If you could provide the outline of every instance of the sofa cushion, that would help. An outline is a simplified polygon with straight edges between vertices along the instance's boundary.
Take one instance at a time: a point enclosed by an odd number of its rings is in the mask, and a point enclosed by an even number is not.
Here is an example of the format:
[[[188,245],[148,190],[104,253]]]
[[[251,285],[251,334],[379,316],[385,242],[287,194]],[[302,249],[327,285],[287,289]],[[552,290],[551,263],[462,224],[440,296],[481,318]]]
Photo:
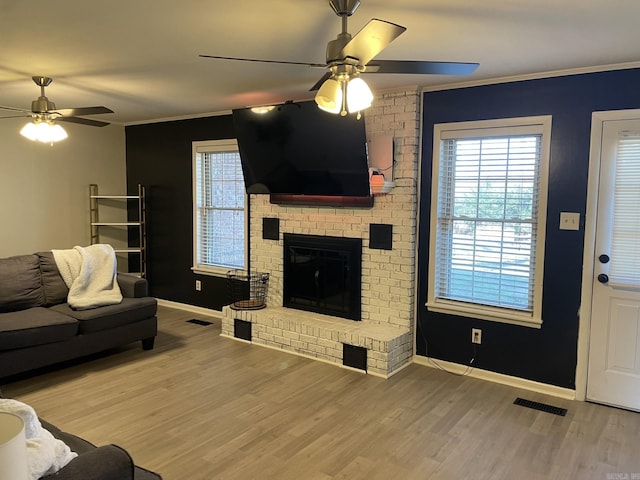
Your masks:
[[[79,326],[78,321],[73,318],[47,308],[35,307],[23,311],[15,312],[0,313],[0,351],[21,348],[62,341],[77,335]]]
[[[134,463],[127,451],[118,446],[111,444],[91,449],[75,458],[56,473],[42,477],[41,480],[124,480],[134,480],[135,476]]]
[[[43,306],[45,302],[44,291],[42,287],[38,256],[34,254],[32,255],[23,255],[0,259],[0,312],[9,312],[27,309],[27,308]]]
[[[141,298],[123,298],[121,303],[114,305],[109,305],[91,309],[83,310],[72,310],[67,303],[54,306],[50,309],[79,320],[79,333],[85,334],[118,327],[146,319],[155,315],[157,310],[157,302],[155,298],[151,297],[145,297]]]
[[[41,275],[41,279],[44,292],[45,306],[51,306],[66,302],[69,290],[62,277],[59,271],[52,252],[38,252],[36,255],[38,256]]]

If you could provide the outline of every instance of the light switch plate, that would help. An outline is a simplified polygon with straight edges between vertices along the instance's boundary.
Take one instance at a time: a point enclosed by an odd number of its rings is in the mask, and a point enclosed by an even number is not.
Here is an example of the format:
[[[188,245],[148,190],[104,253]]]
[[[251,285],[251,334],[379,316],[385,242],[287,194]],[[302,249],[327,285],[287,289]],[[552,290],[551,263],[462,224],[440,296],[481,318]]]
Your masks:
[[[560,221],[559,230],[574,230],[576,231],[580,229],[580,212],[560,212]]]

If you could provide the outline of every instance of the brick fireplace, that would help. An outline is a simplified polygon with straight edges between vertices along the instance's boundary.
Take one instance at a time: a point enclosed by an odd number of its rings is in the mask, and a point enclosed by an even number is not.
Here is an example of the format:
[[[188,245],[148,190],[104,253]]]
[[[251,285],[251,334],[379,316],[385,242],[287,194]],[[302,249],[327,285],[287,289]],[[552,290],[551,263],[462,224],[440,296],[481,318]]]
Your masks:
[[[238,321],[250,326],[250,343],[278,349],[328,362],[350,366],[345,360],[345,352],[354,348],[366,355],[366,368],[356,367],[378,376],[388,377],[412,361],[414,340],[415,268],[420,102],[419,89],[381,92],[366,113],[366,129],[368,139],[383,135],[392,135],[394,140],[394,158],[393,179],[396,185],[389,193],[375,197],[374,208],[340,208],[317,206],[292,206],[271,204],[267,195],[251,195],[250,244],[252,270],[271,273],[267,308],[255,311],[234,311],[227,307],[223,309],[222,336],[236,338]],[[284,307],[284,275],[283,252],[285,234],[350,238],[361,239],[361,308],[359,322],[337,316],[288,308]],[[391,248],[381,248],[373,243],[371,233],[379,225],[392,231]],[[279,231],[276,239],[263,233],[264,219],[277,219]]]

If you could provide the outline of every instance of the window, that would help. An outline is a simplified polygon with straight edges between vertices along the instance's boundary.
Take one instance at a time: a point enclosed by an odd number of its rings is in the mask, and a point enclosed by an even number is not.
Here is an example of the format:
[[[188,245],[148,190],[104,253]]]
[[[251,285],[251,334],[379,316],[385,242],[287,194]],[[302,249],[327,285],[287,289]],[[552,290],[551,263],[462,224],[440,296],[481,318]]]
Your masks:
[[[243,176],[237,144],[236,140],[220,140],[222,141],[193,142],[194,239],[194,257],[193,270],[202,273],[224,274],[231,269],[246,269],[247,247],[247,228],[246,199]]]
[[[640,195],[640,133],[628,131],[619,132],[616,155],[615,168],[613,212],[609,215],[612,219],[610,252],[611,262],[609,268],[609,286],[614,284],[635,287],[640,286],[640,252],[638,248],[638,234],[640,230],[640,215],[638,211],[638,199]]]
[[[537,327],[541,325],[542,284],[549,147],[551,118],[547,116],[436,125],[434,133],[434,154],[430,240],[429,282],[427,305],[429,310],[471,317]]]

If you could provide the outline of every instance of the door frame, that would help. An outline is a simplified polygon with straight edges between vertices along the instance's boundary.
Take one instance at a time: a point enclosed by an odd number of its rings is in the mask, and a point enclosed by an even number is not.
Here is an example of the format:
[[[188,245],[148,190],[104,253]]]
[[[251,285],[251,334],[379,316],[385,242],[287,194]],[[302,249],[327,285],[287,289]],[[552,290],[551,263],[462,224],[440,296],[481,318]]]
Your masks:
[[[591,318],[592,290],[595,258],[596,222],[602,143],[603,128],[604,122],[614,120],[628,120],[640,118],[640,109],[631,109],[629,110],[600,111],[592,112],[592,118],[586,207],[585,220],[583,266],[581,297],[579,312],[579,324],[576,373],[575,382],[576,388],[575,392],[576,400],[586,401],[588,363],[589,359],[589,344],[591,325]]]

